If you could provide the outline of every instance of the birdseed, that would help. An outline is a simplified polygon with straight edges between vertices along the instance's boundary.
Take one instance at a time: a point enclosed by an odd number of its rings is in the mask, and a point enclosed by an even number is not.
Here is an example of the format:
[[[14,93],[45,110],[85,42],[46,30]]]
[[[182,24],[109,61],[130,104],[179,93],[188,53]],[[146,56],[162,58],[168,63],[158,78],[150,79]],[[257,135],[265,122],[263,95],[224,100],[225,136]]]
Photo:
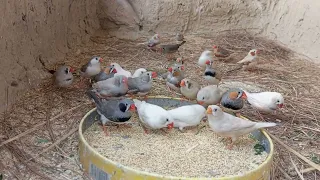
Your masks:
[[[145,134],[142,128],[137,121],[138,115],[134,114],[131,119],[133,123],[132,128],[124,127],[108,126],[108,130],[109,136],[106,136],[102,130],[101,126],[95,123],[85,131],[84,136],[88,143],[102,155],[109,159],[126,166],[142,171],[150,172],[168,176],[191,177],[221,177],[233,175],[240,175],[256,168],[265,160],[268,155],[264,150],[260,155],[256,155],[254,147],[258,142],[248,136],[240,138],[234,145],[232,150],[226,149],[226,145],[219,136],[212,132],[207,124],[203,123],[197,127],[186,129],[182,132],[177,129],[167,130],[168,134],[160,130],[149,131],[149,134]]]

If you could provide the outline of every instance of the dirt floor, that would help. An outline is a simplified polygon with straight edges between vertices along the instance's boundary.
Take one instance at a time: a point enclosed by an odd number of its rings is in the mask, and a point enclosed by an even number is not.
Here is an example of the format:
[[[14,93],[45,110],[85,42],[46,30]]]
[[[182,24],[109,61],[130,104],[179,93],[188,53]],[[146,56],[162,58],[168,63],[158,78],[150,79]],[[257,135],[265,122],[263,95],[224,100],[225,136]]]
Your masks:
[[[224,73],[223,82],[236,81],[256,86],[264,90],[280,91],[285,97],[285,108],[275,115],[267,114],[262,115],[265,120],[279,123],[280,125],[274,128],[270,128],[269,132],[281,142],[275,141],[276,150],[271,178],[275,180],[284,179],[319,179],[320,173],[288,150],[281,143],[285,143],[312,162],[320,164],[320,126],[318,118],[320,114],[318,103],[320,86],[320,78],[318,74],[320,67],[310,62],[295,58],[291,51],[263,38],[255,37],[243,31],[227,31],[216,36],[202,34],[186,35],[187,43],[180,48],[180,54],[185,61],[187,76],[197,80],[205,84],[196,67],[197,60],[201,52],[206,49],[211,49],[213,43],[218,44],[233,52],[232,58],[225,61],[215,61],[219,70]],[[57,89],[51,85],[49,78],[40,88],[30,90],[9,110],[4,114],[0,134],[0,171],[5,179],[90,179],[82,171],[77,155],[78,145],[77,129],[81,119],[93,106],[84,93],[86,89],[71,88],[67,89]],[[146,39],[140,39],[134,42],[115,38],[110,36],[105,32],[98,32],[86,46],[80,46],[67,56],[64,62],[78,69],[94,55],[99,55],[105,60],[102,65],[107,65],[112,62],[117,62],[127,69],[133,71],[139,67],[143,67],[151,70],[160,71],[164,70],[168,62],[165,56],[148,50],[136,44]],[[246,55],[251,48],[257,48],[262,50],[257,68],[251,71],[245,71],[237,68],[236,62]],[[161,95],[172,96],[166,89],[163,81],[156,78],[151,95]],[[254,110],[247,106],[243,109],[242,114],[252,120],[262,121]],[[165,37],[168,42],[174,40],[174,37]],[[175,97],[181,97],[177,93]]]

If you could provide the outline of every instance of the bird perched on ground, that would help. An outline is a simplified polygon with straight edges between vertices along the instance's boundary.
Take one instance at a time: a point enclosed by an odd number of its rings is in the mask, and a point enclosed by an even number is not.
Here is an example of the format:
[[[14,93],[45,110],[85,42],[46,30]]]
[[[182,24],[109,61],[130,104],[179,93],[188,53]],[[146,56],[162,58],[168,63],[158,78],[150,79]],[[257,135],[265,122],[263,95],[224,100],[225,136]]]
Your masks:
[[[186,78],[184,79],[182,79],[180,85],[180,90],[183,96],[185,96],[187,99],[192,100],[196,100],[197,98],[197,94],[200,89],[200,85],[196,82],[190,79]]]
[[[64,87],[62,88],[69,87],[72,83],[74,78],[72,73],[74,72],[74,69],[69,66],[64,65],[57,68],[57,69],[54,73],[55,80],[55,84],[59,87]]]
[[[167,68],[172,67],[172,68],[176,66],[180,66],[184,65],[184,60],[180,57],[179,56],[176,60],[170,63],[169,64]]]
[[[167,81],[166,84],[168,88],[169,91],[171,91],[171,89],[178,92],[180,91],[180,83],[181,81],[184,77],[184,67],[183,65],[181,66],[177,66],[173,68],[170,67],[168,70],[169,70],[169,73],[166,80]]]
[[[222,90],[215,85],[209,85],[211,86],[207,86],[199,90],[198,94],[197,95],[197,100],[198,104],[206,106],[214,104],[218,104],[220,102],[223,92]]]
[[[138,45],[148,45],[146,46],[150,49],[154,49],[153,48],[160,43],[160,38],[159,34],[155,34],[146,42],[142,43],[138,43]]]
[[[174,120],[174,127],[178,127],[180,131],[182,131],[184,127],[195,126],[197,126],[206,115],[206,110],[203,106],[196,104],[194,105],[188,105],[179,107],[168,111],[171,116]]]
[[[176,59],[177,60],[171,63],[167,66],[166,65],[167,72],[163,73],[160,73],[160,75],[158,75],[164,79],[166,79],[170,73],[169,70],[170,66],[171,68],[182,67],[180,66],[184,65],[184,60],[180,57]]]
[[[109,67],[106,67],[105,69],[95,76],[94,81],[95,79],[95,82],[101,81],[114,77],[114,74],[117,72],[116,69],[112,69],[109,65]]]
[[[81,67],[80,72],[81,75],[88,78],[92,77],[100,73],[101,70],[100,63],[104,60],[100,57],[93,57],[89,62]]]
[[[138,77],[142,75],[143,73],[147,72],[147,70],[143,68],[140,68],[136,70],[132,76],[132,78]]]
[[[173,118],[171,116],[166,110],[159,106],[135,99],[132,100],[134,101],[139,117],[139,119],[144,130],[146,134],[148,133],[147,129],[159,129],[167,127],[169,129],[173,128],[174,124]]]
[[[236,62],[239,64],[248,64],[255,61],[257,59],[257,55],[261,52],[259,50],[253,49],[249,51],[246,57],[241,60],[242,61]]]
[[[213,62],[213,55],[212,51],[206,50],[200,55],[198,62],[198,65],[203,68],[207,67],[206,66],[207,59],[208,60],[212,62]]]
[[[93,84],[92,86],[94,93],[95,91],[97,95],[102,98],[103,97],[117,97],[122,96],[126,94],[128,90],[128,81],[127,77],[120,75],[122,76],[116,76],[112,78],[106,79],[108,80],[99,81]]]
[[[244,91],[247,97],[247,102],[254,108],[260,111],[267,112],[274,112],[278,109],[283,107],[284,103],[284,99],[282,95],[280,93],[276,92],[267,92],[251,93]]]
[[[216,133],[221,136],[230,138],[232,143],[227,146],[230,150],[232,148],[233,144],[238,138],[240,136],[248,134],[258,129],[268,127],[272,127],[277,125],[275,123],[261,122],[254,122],[233,116],[233,115],[223,112],[221,108],[218,106],[214,105],[210,105],[207,109],[207,114],[210,128]]]
[[[94,92],[89,90],[88,92],[87,90],[87,96],[88,94],[89,98],[93,99],[97,108],[97,111],[100,116],[100,119],[102,123],[103,129],[106,135],[108,135],[105,125],[107,122],[111,122],[117,124],[121,124],[125,123],[130,120],[131,116],[131,112],[129,111],[135,111],[135,106],[133,101],[129,99],[115,100],[110,100],[100,99]]]
[[[147,43],[148,47],[153,47],[159,44],[160,42],[160,38],[159,34],[157,34],[153,35],[148,41],[148,45]]]
[[[184,39],[184,35],[183,34],[178,32],[178,34],[177,32],[175,37],[177,41],[183,41]]]
[[[236,117],[237,115],[239,118],[240,114],[239,111],[243,108],[244,104],[244,100],[248,99],[247,98],[246,93],[242,90],[238,88],[233,88],[224,93],[221,99],[220,105],[221,104],[224,110],[229,111],[236,113]]]
[[[131,72],[127,71],[121,67],[118,63],[111,63],[110,65],[112,69],[113,72],[113,69],[116,69],[116,74],[115,72],[114,76],[118,76],[122,75],[126,77],[132,77],[132,76]]]
[[[142,74],[141,76],[133,78],[129,77],[128,80],[128,89],[129,89],[127,93],[130,94],[136,94],[139,96],[145,96],[146,99],[147,97],[147,95],[150,90],[151,90],[152,86],[152,78],[158,77],[156,72],[150,72],[150,71]]]
[[[213,62],[209,60],[207,60],[206,63],[206,68],[204,74],[204,78],[208,83],[212,85],[216,85],[218,86],[221,80],[221,73],[218,71],[212,68],[212,64]]]
[[[182,41],[181,43],[170,44],[164,45],[160,45],[160,52],[167,55],[171,56],[173,52],[174,53],[177,52],[180,46],[182,46],[185,42],[186,44],[186,41]]]
[[[222,58],[226,58],[230,56],[230,52],[223,48],[219,46],[215,45],[213,47],[213,53],[215,57]]]

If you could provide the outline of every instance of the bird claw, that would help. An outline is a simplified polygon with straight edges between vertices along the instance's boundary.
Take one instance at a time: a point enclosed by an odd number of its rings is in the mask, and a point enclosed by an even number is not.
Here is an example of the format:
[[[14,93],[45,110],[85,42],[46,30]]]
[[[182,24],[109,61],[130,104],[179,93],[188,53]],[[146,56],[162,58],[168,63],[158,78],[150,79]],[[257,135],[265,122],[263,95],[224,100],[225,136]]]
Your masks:
[[[236,114],[235,112],[236,117],[239,117],[240,119],[241,115],[238,111]]]
[[[109,132],[108,134],[107,129],[105,125],[102,125],[102,126],[105,136],[109,136]]]

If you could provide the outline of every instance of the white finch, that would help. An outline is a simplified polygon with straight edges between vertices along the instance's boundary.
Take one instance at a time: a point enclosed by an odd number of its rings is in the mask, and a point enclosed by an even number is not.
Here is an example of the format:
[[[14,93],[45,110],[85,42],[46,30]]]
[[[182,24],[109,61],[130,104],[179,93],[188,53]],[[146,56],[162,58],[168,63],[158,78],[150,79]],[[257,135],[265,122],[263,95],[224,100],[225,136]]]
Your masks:
[[[236,63],[241,64],[248,64],[256,60],[257,59],[257,55],[260,53],[259,50],[253,49],[251,50],[250,50],[245,58],[238,62]]]
[[[138,77],[142,75],[143,73],[147,72],[147,70],[143,68],[140,68],[136,70],[132,76],[132,78]]]
[[[214,105],[210,105],[207,109],[207,114],[210,128],[216,133],[221,136],[231,138],[231,144],[228,145],[228,148],[231,149],[233,145],[233,144],[238,138],[240,136],[248,134],[258,129],[268,127],[272,127],[277,125],[275,123],[261,122],[255,122],[236,117],[230,114],[223,112],[221,108],[218,106]]]
[[[207,67],[206,66],[207,59],[208,60],[212,62],[213,62],[213,55],[212,51],[206,50],[204,51],[203,51],[198,60],[198,65],[203,68]]]
[[[112,69],[110,70],[113,71],[113,69],[116,69],[116,73],[114,75],[115,77],[118,76],[122,75],[126,77],[130,77],[132,76],[131,72],[127,71],[121,67],[118,63],[111,63],[110,65]]]
[[[188,105],[179,107],[168,111],[174,120],[174,127],[177,127],[182,131],[184,127],[195,126],[197,126],[206,115],[206,110],[203,106],[196,104],[194,105]]]
[[[282,95],[280,93],[276,92],[268,92],[250,93],[246,91],[245,91],[247,98],[248,103],[257,110],[265,112],[273,112],[280,108],[282,108],[284,104],[284,99]]]
[[[170,114],[166,110],[159,106],[135,99],[132,100],[134,101],[139,117],[139,119],[141,123],[146,134],[148,133],[146,128],[151,129],[159,129],[163,128],[168,127],[168,129],[172,129],[174,125],[174,123],[173,119]]]

